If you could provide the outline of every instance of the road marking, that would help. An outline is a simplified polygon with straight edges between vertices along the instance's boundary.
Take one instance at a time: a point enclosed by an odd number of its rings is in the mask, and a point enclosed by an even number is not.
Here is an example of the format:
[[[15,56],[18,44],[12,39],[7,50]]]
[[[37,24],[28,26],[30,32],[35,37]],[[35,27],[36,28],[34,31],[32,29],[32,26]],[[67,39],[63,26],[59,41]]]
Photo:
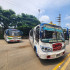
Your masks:
[[[61,64],[63,64],[66,59],[70,56],[70,52],[60,63],[52,70],[57,70]]]
[[[70,61],[70,57],[67,61],[60,70],[65,70]]]

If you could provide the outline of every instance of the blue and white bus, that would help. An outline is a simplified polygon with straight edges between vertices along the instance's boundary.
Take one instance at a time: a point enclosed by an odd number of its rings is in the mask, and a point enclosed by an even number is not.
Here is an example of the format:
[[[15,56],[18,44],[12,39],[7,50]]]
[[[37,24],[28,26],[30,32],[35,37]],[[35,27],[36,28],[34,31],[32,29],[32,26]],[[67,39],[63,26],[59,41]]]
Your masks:
[[[30,30],[29,35],[29,39],[32,46],[35,51],[37,56],[41,59],[54,59],[59,57],[64,56],[65,52],[65,47],[66,47],[64,35],[62,27],[56,25],[52,25],[47,23],[40,23],[42,24],[38,25],[32,29]]]

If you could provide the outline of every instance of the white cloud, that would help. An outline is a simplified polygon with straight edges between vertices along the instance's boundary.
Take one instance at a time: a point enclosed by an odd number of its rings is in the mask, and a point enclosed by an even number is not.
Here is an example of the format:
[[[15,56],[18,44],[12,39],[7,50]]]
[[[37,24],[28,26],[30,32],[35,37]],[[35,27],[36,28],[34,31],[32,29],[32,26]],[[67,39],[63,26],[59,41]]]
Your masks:
[[[64,0],[66,1],[62,0],[49,0],[48,7],[51,8],[57,8],[65,6],[70,4],[70,0]],[[46,2],[46,4],[47,4],[47,3]]]
[[[45,15],[44,15],[39,18],[40,22],[42,22],[49,23],[50,21],[50,20],[49,16]]]
[[[70,20],[70,16],[67,15],[65,18],[66,20]]]
[[[69,27],[70,29],[70,23],[66,23],[66,27]]]
[[[40,7],[41,11],[45,9],[55,8],[53,9],[57,8],[62,7],[66,5],[70,4],[70,0],[64,0],[66,1],[62,0],[0,0],[0,5],[5,9],[12,9],[18,14],[23,12],[24,13],[31,14],[37,16],[38,14],[38,10]],[[42,11],[41,15],[43,13]]]
[[[40,10],[43,6],[44,8],[45,2],[47,0],[42,1],[38,0],[17,0],[19,1],[15,0],[0,0],[0,5],[5,9],[10,9],[14,10],[17,14],[21,13],[25,13],[30,14],[37,16],[38,14],[38,10],[40,7]],[[41,13],[43,12],[42,10]]]

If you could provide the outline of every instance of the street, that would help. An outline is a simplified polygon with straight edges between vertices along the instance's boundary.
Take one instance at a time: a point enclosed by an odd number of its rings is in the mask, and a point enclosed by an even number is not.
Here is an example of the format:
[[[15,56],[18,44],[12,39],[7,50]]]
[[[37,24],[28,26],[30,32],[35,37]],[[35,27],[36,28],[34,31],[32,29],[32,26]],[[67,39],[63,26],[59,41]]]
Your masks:
[[[0,40],[0,70],[70,70],[70,66],[69,68],[70,64],[70,56],[69,58],[70,55],[68,55],[70,52],[70,44],[66,46],[66,52],[65,56],[55,59],[49,60],[42,60],[37,57],[31,45],[30,44],[28,39],[23,39],[22,42],[16,43],[8,43],[4,40]]]

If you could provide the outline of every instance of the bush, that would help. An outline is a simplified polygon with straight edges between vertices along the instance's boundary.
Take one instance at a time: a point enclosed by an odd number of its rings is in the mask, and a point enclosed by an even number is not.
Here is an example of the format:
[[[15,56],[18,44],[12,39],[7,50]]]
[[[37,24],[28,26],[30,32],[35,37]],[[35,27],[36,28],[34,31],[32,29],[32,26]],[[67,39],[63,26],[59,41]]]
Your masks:
[[[20,28],[17,28],[23,32],[23,36],[28,37],[29,35],[29,31],[33,28],[27,27],[22,28],[24,27]]]
[[[0,39],[4,39],[4,35],[2,34],[0,34]]]

